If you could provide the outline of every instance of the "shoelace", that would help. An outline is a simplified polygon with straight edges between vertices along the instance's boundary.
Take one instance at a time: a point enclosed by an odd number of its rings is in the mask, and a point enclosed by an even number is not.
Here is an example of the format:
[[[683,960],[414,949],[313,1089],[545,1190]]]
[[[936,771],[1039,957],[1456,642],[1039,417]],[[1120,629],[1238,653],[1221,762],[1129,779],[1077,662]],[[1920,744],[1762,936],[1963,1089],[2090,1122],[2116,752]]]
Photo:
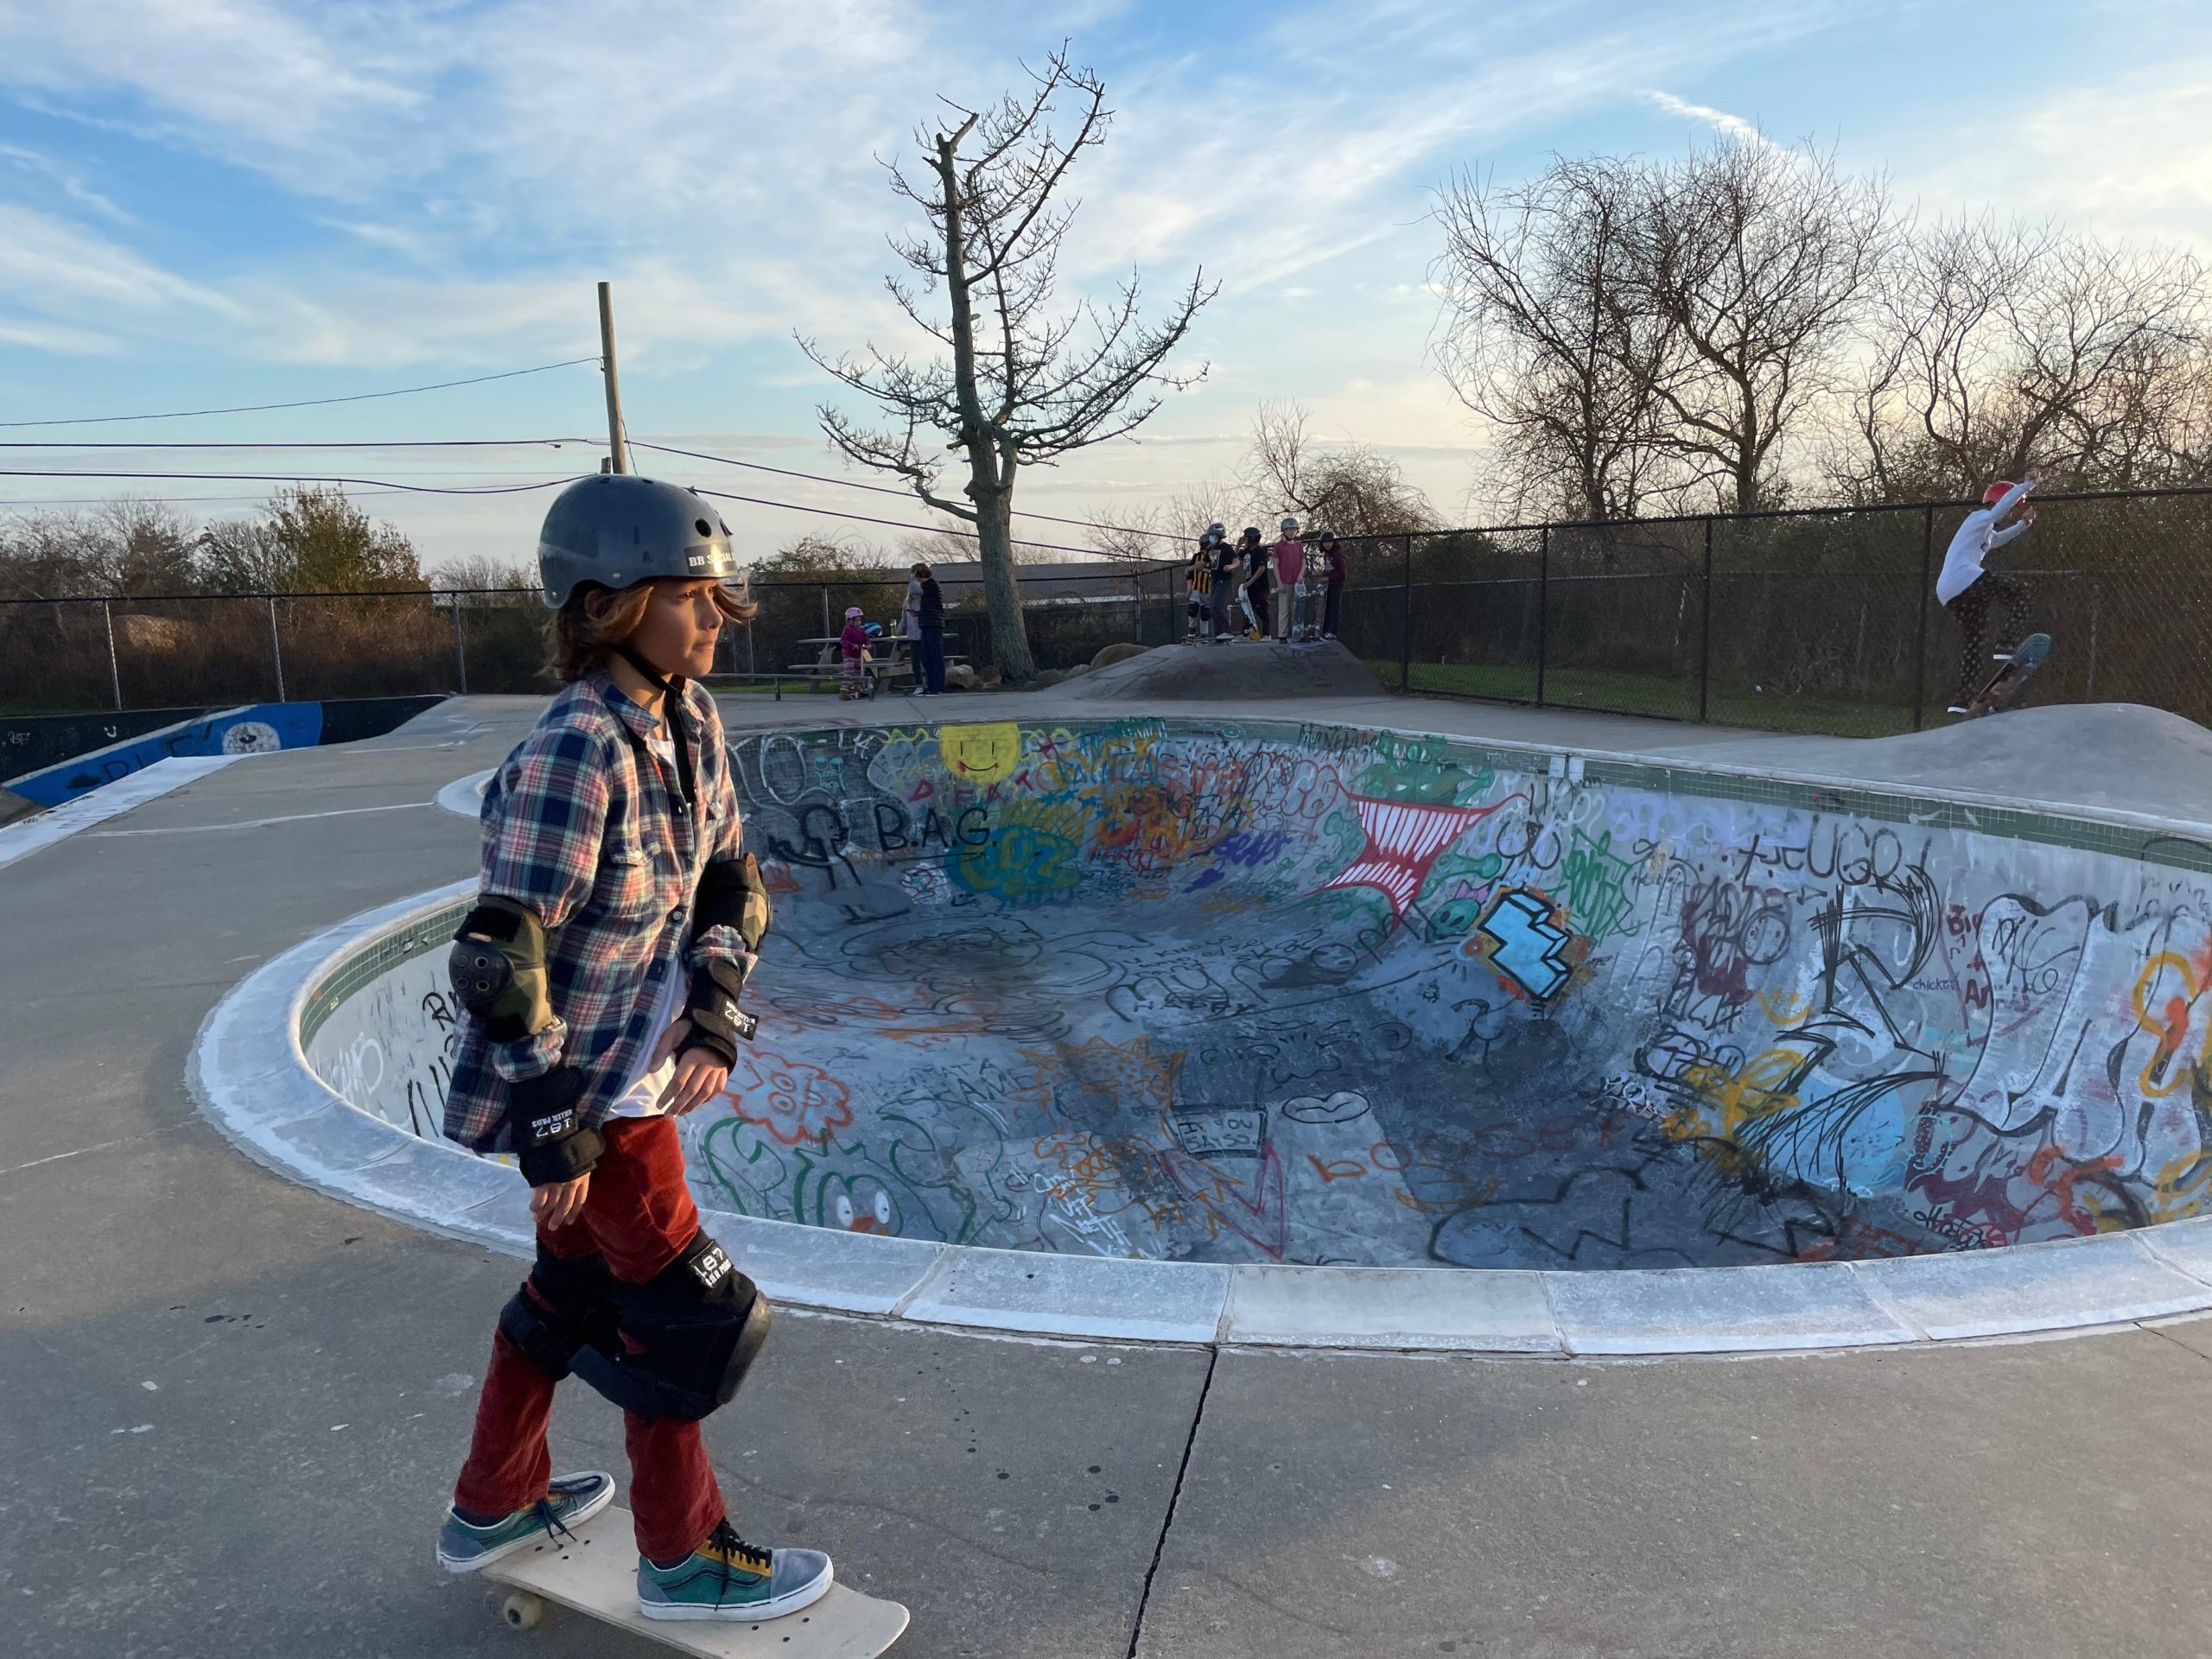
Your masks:
[[[715,1560],[718,1573],[717,1604],[728,1599],[732,1587],[731,1569],[734,1561],[765,1579],[772,1575],[772,1560],[771,1552],[749,1545],[738,1535],[725,1517],[710,1535],[702,1551]]]
[[[575,1536],[563,1521],[548,1497],[541,1497],[533,1505],[533,1515],[538,1524],[557,1547],[564,1547],[563,1541],[570,1543],[576,1542]]]

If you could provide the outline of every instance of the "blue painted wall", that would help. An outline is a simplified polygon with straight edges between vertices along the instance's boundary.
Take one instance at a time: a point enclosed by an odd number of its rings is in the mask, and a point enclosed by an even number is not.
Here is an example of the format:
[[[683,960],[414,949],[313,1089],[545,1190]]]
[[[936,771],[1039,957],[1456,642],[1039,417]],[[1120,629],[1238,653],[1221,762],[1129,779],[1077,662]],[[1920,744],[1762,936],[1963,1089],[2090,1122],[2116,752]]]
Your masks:
[[[257,703],[177,722],[10,781],[9,789],[43,807],[57,806],[167,758],[261,752],[317,746],[321,739],[325,715],[322,702]]]

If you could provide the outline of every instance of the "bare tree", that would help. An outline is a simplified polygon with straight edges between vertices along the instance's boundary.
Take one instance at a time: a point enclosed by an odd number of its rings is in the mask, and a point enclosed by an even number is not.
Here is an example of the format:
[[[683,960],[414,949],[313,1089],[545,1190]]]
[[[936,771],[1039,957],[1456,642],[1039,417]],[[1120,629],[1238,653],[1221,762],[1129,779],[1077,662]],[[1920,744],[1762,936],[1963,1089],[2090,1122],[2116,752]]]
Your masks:
[[[435,589],[478,594],[533,592],[540,587],[536,569],[518,560],[494,554],[479,553],[448,557],[429,571],[428,578]]]
[[[1110,120],[1103,81],[1090,70],[1071,66],[1064,48],[1050,56],[1027,96],[1010,95],[988,111],[947,104],[957,123],[916,132],[925,163],[914,171],[890,163],[893,191],[921,209],[926,232],[893,238],[893,249],[912,276],[888,279],[889,291],[909,320],[936,343],[924,359],[871,345],[861,354],[832,356],[809,340],[800,343],[817,365],[878,405],[888,427],[867,428],[828,405],[819,410],[823,430],[849,460],[906,478],[925,504],[976,526],[996,654],[1005,678],[1017,682],[1033,674],[1014,569],[1009,516],[1019,470],[1132,431],[1159,407],[1159,388],[1180,388],[1199,377],[1168,374],[1164,365],[1214,290],[1196,274],[1162,322],[1141,322],[1134,272],[1109,302],[1053,312],[1059,251],[1077,204],[1062,192],[1082,152],[1103,143]],[[943,449],[962,453],[969,474],[956,501],[939,488]],[[1053,125],[1065,106],[1070,127],[1065,137]]]
[[[2204,348],[2212,295],[2202,264],[2182,251],[2119,248],[2044,224],[1998,223],[1986,216],[1940,224],[1913,240],[1883,289],[1869,321],[1866,374],[1851,403],[1853,448],[1832,469],[1847,494],[1891,499],[1971,494],[1993,478],[2019,476],[2033,464],[2062,486],[2126,487],[2194,478],[2203,467]]]
[[[1754,135],[1698,146],[1681,162],[1646,164],[1629,235],[1631,302],[1656,313],[1680,337],[1657,387],[1672,448],[1731,511],[1751,512],[1771,505],[1781,481],[1782,446],[1840,385],[1843,360],[1874,276],[1897,238],[1899,225],[1882,181],[1842,175],[1833,155],[1802,146],[1786,149]]]
[[[1085,514],[1091,526],[1082,534],[1102,556],[1118,563],[1139,565],[1185,556],[1190,538],[1177,531],[1178,519],[1171,505],[1156,502],[1122,503],[1089,509]]]
[[[1325,444],[1314,439],[1311,413],[1297,402],[1264,402],[1255,416],[1248,461],[1248,488],[1254,498],[1270,504],[1263,517],[1288,507],[1305,521],[1309,530],[1326,530],[1347,536],[1394,535],[1433,527],[1437,519],[1423,493],[1404,480],[1399,463],[1361,443]]]
[[[1680,337],[1664,316],[1634,300],[1628,232],[1638,206],[1638,174],[1630,164],[1610,158],[1554,159],[1541,175],[1521,185],[1501,188],[1492,179],[1463,173],[1440,190],[1434,213],[1446,242],[1431,275],[1445,302],[1445,322],[1435,358],[1458,397],[1495,429],[1491,494],[1510,517],[1556,512],[1586,520],[1633,517],[1653,491],[1673,476],[1658,389]]]

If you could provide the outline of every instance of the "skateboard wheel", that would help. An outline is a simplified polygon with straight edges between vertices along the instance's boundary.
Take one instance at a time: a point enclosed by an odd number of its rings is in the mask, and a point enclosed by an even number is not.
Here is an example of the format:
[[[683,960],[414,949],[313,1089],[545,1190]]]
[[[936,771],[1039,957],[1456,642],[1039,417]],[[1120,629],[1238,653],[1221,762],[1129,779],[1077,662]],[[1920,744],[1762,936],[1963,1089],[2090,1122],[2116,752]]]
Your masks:
[[[517,1591],[505,1596],[501,1604],[500,1611],[503,1620],[512,1628],[526,1630],[535,1629],[542,1621],[544,1611],[544,1602],[536,1595]]]

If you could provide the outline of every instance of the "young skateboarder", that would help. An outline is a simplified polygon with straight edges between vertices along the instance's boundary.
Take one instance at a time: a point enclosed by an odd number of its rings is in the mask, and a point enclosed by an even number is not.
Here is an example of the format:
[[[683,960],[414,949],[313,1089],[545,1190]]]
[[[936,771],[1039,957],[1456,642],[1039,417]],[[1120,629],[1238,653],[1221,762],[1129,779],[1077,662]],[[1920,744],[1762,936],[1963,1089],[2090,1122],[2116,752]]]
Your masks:
[[[2031,473],[2020,483],[1994,482],[1985,491],[1982,507],[1967,514],[1948,545],[1936,587],[1938,601],[1957,618],[1962,636],[1958,696],[1948,712],[1963,716],[1992,675],[1992,663],[2007,659],[2026,632],[2030,599],[2028,588],[2019,582],[1984,569],[1986,554],[2014,540],[2035,522],[2035,512],[2024,504],[2039,479]],[[1993,601],[2005,605],[2005,620],[1993,653],[1989,639],[1988,613]]]
[[[539,563],[562,690],[486,789],[480,895],[456,936],[450,971],[464,1022],[444,1115],[447,1135],[479,1153],[512,1152],[531,1191],[537,1263],[499,1316],[469,1450],[436,1546],[449,1571],[469,1572],[597,1514],[614,1496],[608,1473],[551,1474],[545,1433],[556,1385],[573,1370],[625,1409],[640,1612],[652,1618],[760,1621],[808,1606],[829,1590],[833,1567],[821,1551],[754,1547],[732,1529],[697,1421],[730,1398],[766,1333],[768,1303],[698,1223],[674,1119],[719,1095],[751,1023],[737,1000],[771,918],[766,888],[747,855],[717,707],[693,677],[709,670],[721,626],[753,610],[722,585],[735,569],[728,532],[713,507],[691,492],[629,474],[582,479],[555,500],[540,535]]]
[[[839,642],[842,657],[839,698],[842,700],[855,700],[864,696],[864,664],[868,641],[863,611],[858,607],[850,607],[846,610]]]
[[[1186,569],[1186,641],[1211,640],[1214,632],[1212,589],[1214,568],[1220,545],[1225,537],[1225,526],[1216,521],[1202,535]]]
[[[1266,639],[1269,616],[1269,570],[1271,556],[1257,526],[1248,526],[1242,533],[1236,548],[1241,563],[1239,593],[1249,638],[1255,641]]]
[[[1322,639],[1332,640],[1337,637],[1340,622],[1342,597],[1347,574],[1346,560],[1339,542],[1333,533],[1325,531],[1319,537],[1317,545],[1325,590],[1320,626]]]
[[[1212,588],[1214,644],[1226,643],[1239,633],[1235,614],[1242,592],[1241,581],[1243,561],[1240,543],[1229,543],[1224,531],[1214,546]]]
[[[1299,534],[1299,520],[1287,516],[1279,522],[1279,539],[1271,550],[1273,588],[1273,635],[1279,642],[1290,642],[1298,630],[1300,620],[1298,614],[1307,551]]]

